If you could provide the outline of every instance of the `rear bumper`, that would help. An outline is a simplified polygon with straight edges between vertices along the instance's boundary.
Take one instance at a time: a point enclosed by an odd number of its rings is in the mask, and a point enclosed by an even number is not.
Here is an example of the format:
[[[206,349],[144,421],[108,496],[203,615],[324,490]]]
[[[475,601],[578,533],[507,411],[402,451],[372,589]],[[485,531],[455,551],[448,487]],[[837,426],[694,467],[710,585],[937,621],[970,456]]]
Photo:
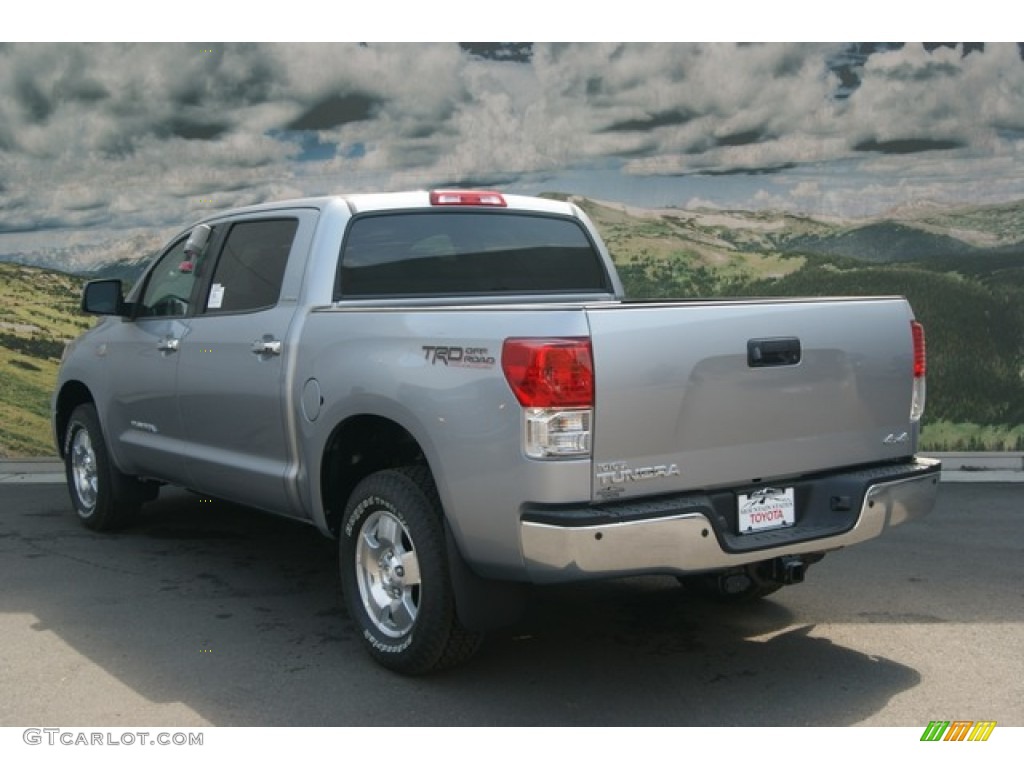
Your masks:
[[[530,580],[540,583],[654,573],[681,575],[718,570],[782,556],[824,552],[856,544],[878,536],[888,528],[925,515],[932,509],[938,488],[941,465],[938,460],[918,458],[906,463],[817,477],[797,483],[798,517],[795,527],[742,536],[730,529],[730,502],[735,510],[733,493],[688,494],[637,503],[580,507],[534,508],[524,510],[521,522],[521,544]]]

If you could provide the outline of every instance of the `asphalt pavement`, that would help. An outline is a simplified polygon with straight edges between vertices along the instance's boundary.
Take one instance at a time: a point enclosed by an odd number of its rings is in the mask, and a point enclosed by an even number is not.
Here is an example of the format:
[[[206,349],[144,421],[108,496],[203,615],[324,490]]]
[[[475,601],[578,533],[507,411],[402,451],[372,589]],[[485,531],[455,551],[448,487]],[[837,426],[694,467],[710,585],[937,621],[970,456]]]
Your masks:
[[[404,725],[637,726],[925,726],[932,720],[995,720],[1000,728],[1024,725],[1024,524],[1022,487],[1011,483],[945,483],[933,513],[864,544],[831,554],[809,570],[806,580],[754,604],[726,607],[691,594],[665,576],[537,589],[523,621],[489,637],[477,659],[440,675],[409,679],[385,671],[369,660],[338,600],[335,545],[308,527],[179,490],[164,489],[130,529],[112,534],[96,534],[78,525],[61,484],[17,481],[0,485],[0,726]],[[54,475],[39,465],[12,475]]]

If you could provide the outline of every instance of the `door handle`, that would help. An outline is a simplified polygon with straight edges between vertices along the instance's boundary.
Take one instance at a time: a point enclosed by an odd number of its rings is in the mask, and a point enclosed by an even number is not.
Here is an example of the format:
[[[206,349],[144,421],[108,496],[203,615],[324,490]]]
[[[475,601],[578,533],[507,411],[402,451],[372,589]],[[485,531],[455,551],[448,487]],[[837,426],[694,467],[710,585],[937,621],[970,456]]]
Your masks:
[[[799,338],[778,338],[756,339],[749,340],[747,345],[748,359],[748,367],[755,368],[785,366],[794,366],[800,364],[802,357],[802,350]]]
[[[270,337],[266,337],[262,339],[254,341],[251,348],[252,352],[257,355],[280,355],[282,347],[281,342]]]
[[[165,337],[157,343],[157,349],[162,352],[174,352],[178,351],[180,341],[178,338],[170,337]]]

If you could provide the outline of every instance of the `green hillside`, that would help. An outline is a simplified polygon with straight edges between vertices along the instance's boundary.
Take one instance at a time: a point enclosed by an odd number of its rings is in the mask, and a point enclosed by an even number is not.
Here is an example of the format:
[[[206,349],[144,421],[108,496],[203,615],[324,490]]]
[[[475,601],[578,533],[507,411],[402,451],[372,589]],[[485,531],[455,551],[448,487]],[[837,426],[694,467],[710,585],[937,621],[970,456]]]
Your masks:
[[[82,281],[70,275],[28,267],[0,263],[0,458],[52,455],[56,452],[52,442],[49,418],[49,401],[65,342],[92,325],[92,319],[82,316],[78,310]]]
[[[803,235],[787,239],[784,246],[796,252],[841,256],[882,263],[924,260],[952,256],[959,258],[974,256],[980,250],[956,238],[931,232],[901,223],[885,221],[856,227],[822,236]]]

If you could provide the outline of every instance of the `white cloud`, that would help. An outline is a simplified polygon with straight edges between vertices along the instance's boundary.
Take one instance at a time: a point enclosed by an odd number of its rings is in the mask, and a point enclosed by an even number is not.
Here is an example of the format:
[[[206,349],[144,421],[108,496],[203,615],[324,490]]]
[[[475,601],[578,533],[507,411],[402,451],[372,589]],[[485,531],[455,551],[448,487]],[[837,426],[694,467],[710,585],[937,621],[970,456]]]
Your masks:
[[[0,199],[3,229],[178,227],[209,209],[274,198],[340,190],[389,189],[467,179],[514,185],[517,180],[616,167],[623,176],[623,190],[642,197],[643,179],[684,174],[722,174],[735,184],[715,183],[726,207],[739,204],[857,210],[898,202],[900,194],[987,200],[1024,195],[1020,163],[1024,146],[1024,68],[1016,45],[992,45],[975,52],[912,45],[867,57],[858,73],[860,82],[847,99],[836,99],[839,77],[828,65],[843,46],[808,44],[534,44],[530,63],[476,58],[454,44],[13,45],[0,47]]]
[[[1000,127],[1024,131],[1024,69],[1017,46],[1012,44],[988,44],[983,52],[963,53],[961,49],[939,48],[929,53],[921,45],[909,45],[900,50],[881,53],[871,57],[865,65],[861,86],[849,99],[850,136],[888,140],[919,137],[959,139],[972,146],[989,139]]]

